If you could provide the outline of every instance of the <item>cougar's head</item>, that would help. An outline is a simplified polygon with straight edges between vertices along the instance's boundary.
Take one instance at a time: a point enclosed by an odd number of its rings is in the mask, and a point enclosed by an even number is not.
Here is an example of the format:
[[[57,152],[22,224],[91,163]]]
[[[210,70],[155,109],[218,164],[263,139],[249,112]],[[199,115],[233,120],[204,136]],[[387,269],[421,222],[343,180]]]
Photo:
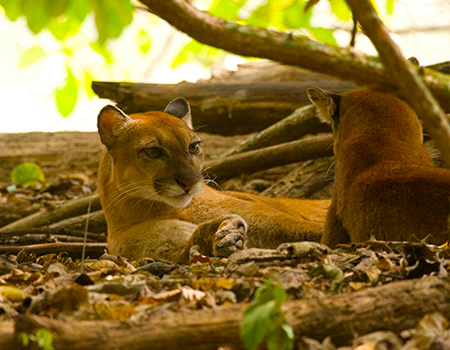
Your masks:
[[[364,137],[381,139],[394,138],[401,141],[417,144],[421,144],[423,140],[422,127],[414,111],[403,101],[394,95],[378,92],[367,88],[348,92],[341,95],[328,92],[316,87],[312,87],[308,89],[308,96],[310,100],[316,107],[318,117],[324,122],[331,124],[335,140],[334,148],[336,152],[340,144],[353,135],[364,135]]]
[[[111,181],[115,182],[121,193],[125,196],[164,202],[175,207],[183,208],[189,205],[193,196],[201,190],[203,180],[201,171],[204,161],[204,157],[199,138],[192,129],[192,123],[189,103],[183,98],[177,98],[169,103],[163,112],[150,112],[138,114],[127,115],[115,106],[109,105],[101,110],[98,117],[98,130],[102,143],[106,146],[112,161]]]

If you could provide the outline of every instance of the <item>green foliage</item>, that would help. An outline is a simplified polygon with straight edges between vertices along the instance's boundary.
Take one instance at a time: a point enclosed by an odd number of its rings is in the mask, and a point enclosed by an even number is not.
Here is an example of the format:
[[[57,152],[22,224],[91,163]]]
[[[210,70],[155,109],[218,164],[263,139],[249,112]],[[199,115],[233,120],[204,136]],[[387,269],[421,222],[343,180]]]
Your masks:
[[[53,335],[47,330],[43,328],[37,330],[35,335],[30,334],[23,332],[19,333],[19,339],[22,343],[24,347],[27,347],[30,343],[31,342],[36,342],[39,348],[43,350],[54,350],[53,343]]]
[[[133,10],[134,8],[130,0],[107,0],[109,1],[101,0],[90,0],[90,4],[95,14],[95,18],[98,34],[98,42],[102,45],[109,39],[114,38],[118,38],[126,26],[131,23],[133,16]]]
[[[324,42],[330,45],[337,46],[337,44],[336,40],[333,35],[334,30],[324,28],[316,27],[310,27],[309,30],[316,40]]]
[[[278,284],[274,285],[270,277],[257,290],[252,305],[247,308],[244,313],[244,318],[240,326],[240,335],[245,345],[249,350],[253,350],[266,339],[268,350],[288,350],[293,348],[294,335],[292,329],[287,322],[285,315],[281,307],[286,299],[286,293],[282,287]]]
[[[64,86],[59,89],[55,91],[56,104],[59,111],[62,116],[66,117],[71,114],[76,105],[78,93],[78,83],[69,67],[67,67],[67,77]]]
[[[138,44],[140,51],[144,54],[146,54],[149,50],[151,46],[151,39],[149,34],[143,29],[141,29],[138,35]]]
[[[30,162],[26,162],[17,166],[12,170],[11,175],[11,179],[14,183],[15,186],[25,186],[23,185],[34,186],[39,182],[41,183],[45,183],[45,177],[43,172],[41,168],[37,164]]]
[[[18,63],[19,68],[26,67],[51,54],[62,53],[66,56],[67,74],[65,85],[55,91],[57,108],[63,116],[67,116],[73,111],[77,101],[79,87],[86,84],[79,84],[87,78],[86,72],[81,72],[78,77],[73,73],[73,69],[69,68],[72,64],[69,59],[74,50],[67,45],[67,39],[76,34],[90,14],[94,14],[98,37],[96,43],[92,43],[91,48],[104,57],[107,64],[112,64],[112,56],[106,46],[108,40],[118,38],[126,26],[130,24],[133,18],[134,8],[131,0],[5,0],[0,0],[0,4],[9,20],[14,21],[20,18],[25,18],[28,27],[34,34],[38,34],[47,29],[55,38],[61,42],[61,50],[57,52],[46,52],[42,47],[34,45],[23,52]],[[148,38],[141,37],[139,46],[142,52],[147,52],[150,48],[150,43]],[[90,88],[86,92],[90,95]]]
[[[132,22],[134,8],[130,0],[110,0],[106,1],[102,0],[0,0],[0,5],[4,8],[6,16],[12,21],[14,21],[21,17],[25,17],[29,28],[34,34],[38,34],[44,29],[49,29],[58,40],[63,40],[69,35],[76,33],[91,11],[95,14],[96,27],[99,34],[98,39],[99,43],[103,45],[108,39],[119,37],[125,27]]]
[[[204,65],[207,66],[211,65],[214,62],[224,57],[225,56],[225,52],[210,46],[204,45],[194,40],[192,40],[182,48],[172,63],[172,68],[176,68],[182,64],[195,59]]]
[[[351,20],[352,18],[352,14],[345,1],[346,0],[329,0],[330,5],[333,13],[339,20],[346,22]]]
[[[394,6],[395,0],[386,0],[386,10],[389,15],[392,15],[394,11]]]
[[[18,66],[18,67],[23,68],[28,66],[36,62],[44,57],[45,57],[46,53],[44,49],[40,46],[36,45],[22,52],[22,53],[19,59]]]

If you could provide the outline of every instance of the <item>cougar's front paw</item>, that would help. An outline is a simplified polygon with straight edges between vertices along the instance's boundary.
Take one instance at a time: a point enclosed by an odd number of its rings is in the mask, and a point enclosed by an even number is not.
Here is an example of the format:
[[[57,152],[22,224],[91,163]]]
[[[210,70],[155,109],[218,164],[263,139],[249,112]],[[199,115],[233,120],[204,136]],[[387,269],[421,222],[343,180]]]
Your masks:
[[[229,215],[223,220],[215,234],[214,241],[214,255],[217,257],[227,257],[235,252],[244,248],[246,240],[247,229],[247,225],[245,221],[240,216],[236,215]]]

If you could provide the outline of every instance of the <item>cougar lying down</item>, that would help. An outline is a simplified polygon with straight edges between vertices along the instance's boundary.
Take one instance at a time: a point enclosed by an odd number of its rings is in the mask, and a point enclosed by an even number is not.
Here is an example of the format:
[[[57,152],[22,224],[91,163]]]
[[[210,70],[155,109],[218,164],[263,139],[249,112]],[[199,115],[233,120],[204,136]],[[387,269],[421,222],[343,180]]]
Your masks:
[[[169,103],[164,112],[151,112],[140,114],[127,115],[117,108],[110,105],[103,108],[98,117],[98,129],[102,143],[106,146],[101,159],[99,171],[99,191],[108,226],[108,247],[110,252],[134,260],[144,257],[161,258],[177,262],[188,261],[190,248],[195,245],[205,255],[227,256],[245,246],[254,247],[276,248],[280,243],[307,240],[320,241],[329,200],[272,199],[239,192],[218,191],[203,184],[202,171],[204,159],[200,138],[193,132],[189,105],[186,100],[179,98]]]

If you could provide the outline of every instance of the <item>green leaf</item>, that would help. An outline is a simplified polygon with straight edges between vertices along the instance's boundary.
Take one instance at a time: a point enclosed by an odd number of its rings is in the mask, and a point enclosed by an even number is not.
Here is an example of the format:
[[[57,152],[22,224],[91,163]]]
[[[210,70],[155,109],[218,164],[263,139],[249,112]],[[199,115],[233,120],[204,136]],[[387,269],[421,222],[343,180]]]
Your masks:
[[[310,8],[305,14],[304,9],[306,2],[299,2],[295,1],[283,11],[283,22],[284,26],[288,29],[295,29],[309,27],[313,8]]]
[[[172,63],[172,70],[183,64],[187,62],[192,60],[196,60],[206,66],[210,65],[221,58],[225,55],[224,51],[202,44],[194,40],[185,45],[183,49],[182,48]]]
[[[149,50],[151,46],[151,39],[149,34],[143,29],[142,28],[139,32],[138,37],[138,44],[140,51],[144,54],[146,54]]]
[[[19,69],[30,65],[43,58],[46,54],[45,50],[40,46],[34,46],[22,52],[19,59],[18,65]]]
[[[22,0],[21,6],[23,13],[27,19],[27,24],[29,28],[34,34],[38,34],[41,30],[45,28],[51,18],[47,12],[45,8],[46,2],[48,0]]]
[[[267,0],[267,2],[253,11],[252,15],[246,20],[247,24],[259,27],[266,28],[267,28],[271,21],[271,14],[275,13],[272,10],[272,4],[271,0]]]
[[[271,326],[273,322],[271,315],[273,314],[277,301],[273,300],[261,305],[256,306],[252,304],[253,308],[249,309],[244,313],[245,317],[240,326],[240,334],[241,338],[248,349],[253,350],[262,342]]]
[[[98,33],[98,42],[100,45],[104,45],[108,39],[116,38],[119,37],[123,30],[132,20],[134,7],[130,0],[90,0],[90,3],[95,14],[95,20]]]
[[[85,89],[87,93],[88,97],[92,98],[96,95],[92,88],[92,81],[94,80],[90,73],[86,70],[84,73],[84,81]]]
[[[394,6],[395,0],[386,0],[386,10],[389,15],[392,15],[394,11]]]
[[[65,38],[78,32],[79,28],[86,18],[90,10],[88,0],[77,0],[75,1],[71,1],[65,13],[57,17],[52,19],[48,25],[48,28],[52,33],[58,40],[63,41]]]
[[[288,350],[292,349],[294,336],[292,330],[286,321],[284,313],[281,308],[286,298],[286,293],[282,287],[278,284],[274,285],[272,282],[272,277],[269,277],[257,290],[252,305],[247,308],[244,312],[244,318],[240,327],[240,332],[241,338],[248,349],[253,350],[265,339],[269,350]]]
[[[63,14],[67,9],[68,8],[71,1],[69,0],[47,0],[45,4],[45,9],[49,17],[57,17]]]
[[[343,21],[348,21],[352,19],[352,14],[345,1],[343,0],[329,0],[332,12],[337,18]]]
[[[107,64],[111,64],[113,60],[113,57],[111,53],[105,45],[101,45],[97,42],[91,44],[91,48],[96,52],[104,57],[105,61]]]
[[[11,175],[11,179],[16,186],[25,186],[23,185],[34,186],[39,182],[41,183],[45,183],[45,177],[43,172],[41,168],[35,163],[30,162],[26,162],[17,166],[12,170]]]
[[[293,349],[295,336],[293,331],[290,325],[286,323],[283,319],[281,323],[276,322],[274,326],[270,331],[267,341],[267,346],[268,350],[289,350]]]
[[[66,117],[71,114],[75,106],[77,101],[78,87],[78,83],[73,74],[71,70],[67,66],[67,77],[65,81],[65,85],[61,88],[56,90],[55,95],[57,108],[62,116]]]
[[[43,328],[36,330],[36,337],[37,343],[40,348],[44,350],[54,350],[54,348],[52,344],[53,342],[53,337],[52,333],[47,330]]]
[[[24,332],[20,332],[22,333],[19,333],[19,338],[21,341],[24,347],[27,347],[28,346],[30,342],[30,338],[28,334]]]
[[[222,18],[226,20],[238,20],[238,13],[241,8],[247,3],[247,0],[237,0],[239,1],[231,0],[215,0],[213,4],[210,8],[208,12],[213,15]]]
[[[337,44],[336,40],[333,35],[334,31],[335,30],[318,27],[310,27],[309,30],[316,40],[321,41],[330,45],[337,46]]]
[[[0,6],[2,6],[5,11],[5,14],[10,21],[14,21],[16,20],[23,15],[21,4],[21,0],[0,0]]]

